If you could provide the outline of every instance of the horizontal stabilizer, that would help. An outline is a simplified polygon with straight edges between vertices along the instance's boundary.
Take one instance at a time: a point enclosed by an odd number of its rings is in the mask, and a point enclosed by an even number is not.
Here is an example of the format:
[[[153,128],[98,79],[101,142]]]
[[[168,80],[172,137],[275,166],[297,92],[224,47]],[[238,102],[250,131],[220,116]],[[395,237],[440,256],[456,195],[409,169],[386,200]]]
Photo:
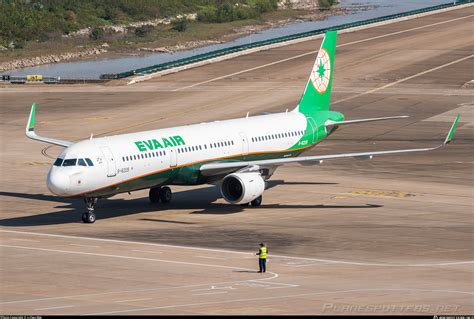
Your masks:
[[[378,121],[389,120],[396,119],[407,118],[410,116],[403,115],[405,116],[400,116],[384,117],[376,118],[362,119],[343,121],[338,121],[340,122],[330,120],[326,121],[324,125],[327,127],[330,126],[337,126],[342,125],[353,124],[369,122]]]
[[[43,137],[36,135],[35,131],[34,130],[35,119],[36,103],[33,103],[31,109],[29,119],[26,128],[26,136],[31,139],[41,141],[47,143],[61,146],[66,147],[68,147],[73,144],[72,142],[61,140]]]

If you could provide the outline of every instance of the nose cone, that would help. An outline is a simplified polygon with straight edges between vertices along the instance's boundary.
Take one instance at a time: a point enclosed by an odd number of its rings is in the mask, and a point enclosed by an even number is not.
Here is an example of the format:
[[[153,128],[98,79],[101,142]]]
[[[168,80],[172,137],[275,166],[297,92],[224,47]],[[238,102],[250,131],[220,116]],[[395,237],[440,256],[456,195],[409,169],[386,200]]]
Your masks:
[[[69,176],[61,172],[54,168],[50,170],[50,171],[47,178],[47,186],[50,191],[54,194],[60,196],[69,194],[68,193],[70,185],[70,181]]]

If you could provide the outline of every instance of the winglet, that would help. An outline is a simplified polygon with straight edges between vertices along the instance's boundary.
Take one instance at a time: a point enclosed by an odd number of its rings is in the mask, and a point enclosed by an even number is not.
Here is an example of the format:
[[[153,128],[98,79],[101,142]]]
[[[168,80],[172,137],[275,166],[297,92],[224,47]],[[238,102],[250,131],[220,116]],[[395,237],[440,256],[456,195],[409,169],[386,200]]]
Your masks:
[[[444,142],[444,144],[446,144],[450,143],[453,137],[458,121],[460,117],[460,114],[458,114],[452,125],[450,130]]]
[[[66,147],[68,147],[73,144],[72,142],[61,140],[55,139],[39,136],[34,132],[35,116],[36,108],[36,104],[37,103],[33,102],[30,113],[26,128],[26,136],[31,139],[41,141],[47,143],[61,146]]]
[[[34,131],[35,118],[36,104],[37,103],[33,102],[30,113],[28,122],[27,123],[26,130],[27,132],[32,131]]]

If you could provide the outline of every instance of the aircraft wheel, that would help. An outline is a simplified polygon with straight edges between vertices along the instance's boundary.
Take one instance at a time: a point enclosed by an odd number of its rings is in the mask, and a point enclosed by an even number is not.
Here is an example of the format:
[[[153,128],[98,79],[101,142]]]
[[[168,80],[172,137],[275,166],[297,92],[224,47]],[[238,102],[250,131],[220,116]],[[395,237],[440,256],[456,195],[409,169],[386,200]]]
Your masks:
[[[83,213],[81,218],[83,223],[87,223],[87,213]]]
[[[255,199],[251,201],[251,205],[255,207],[257,207],[261,205],[262,201],[262,196],[260,196]]]
[[[154,203],[158,203],[160,200],[160,188],[158,187],[154,188],[150,188],[149,193],[149,198],[150,202]]]
[[[172,192],[170,188],[165,186],[166,187],[162,187],[159,192],[159,197],[163,203],[168,203],[171,201],[172,197]]]
[[[90,212],[88,213],[87,214],[87,222],[92,224],[93,223],[96,221],[96,215],[94,213]]]

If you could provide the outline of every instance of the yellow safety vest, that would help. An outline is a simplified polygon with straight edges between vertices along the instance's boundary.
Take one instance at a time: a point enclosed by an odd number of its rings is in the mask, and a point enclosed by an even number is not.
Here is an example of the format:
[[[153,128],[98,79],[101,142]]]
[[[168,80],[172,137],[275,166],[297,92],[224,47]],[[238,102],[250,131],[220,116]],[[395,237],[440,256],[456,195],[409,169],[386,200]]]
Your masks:
[[[260,249],[260,253],[259,258],[262,259],[266,259],[267,249],[266,247],[261,247]]]

